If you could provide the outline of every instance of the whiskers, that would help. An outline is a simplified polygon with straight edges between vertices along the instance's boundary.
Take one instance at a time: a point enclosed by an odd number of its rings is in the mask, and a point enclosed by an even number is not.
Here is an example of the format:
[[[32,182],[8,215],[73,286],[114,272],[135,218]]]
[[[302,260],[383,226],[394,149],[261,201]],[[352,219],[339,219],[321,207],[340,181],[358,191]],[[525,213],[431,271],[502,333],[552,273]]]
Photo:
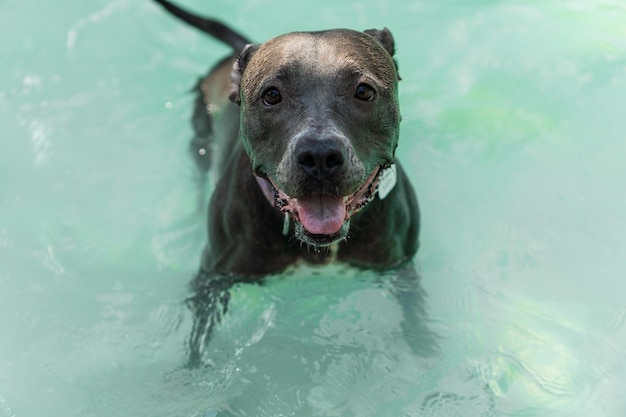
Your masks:
[[[289,243],[291,247],[298,247],[302,251],[311,254],[323,257],[330,257],[335,260],[340,244],[347,241],[349,236],[343,237],[331,244],[322,246],[311,243],[306,240],[300,231],[297,230],[289,236]]]

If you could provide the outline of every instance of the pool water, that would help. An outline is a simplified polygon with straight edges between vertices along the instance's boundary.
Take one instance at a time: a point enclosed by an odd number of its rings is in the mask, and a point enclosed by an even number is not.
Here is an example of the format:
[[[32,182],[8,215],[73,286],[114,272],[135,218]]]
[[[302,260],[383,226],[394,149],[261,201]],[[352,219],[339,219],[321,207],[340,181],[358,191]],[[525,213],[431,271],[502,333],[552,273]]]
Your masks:
[[[269,280],[265,286],[244,285],[233,289],[230,309],[209,346],[209,364],[201,369],[184,369],[191,316],[184,302],[205,241],[207,194],[198,193],[193,164],[187,152],[193,98],[188,91],[198,77],[229,49],[174,20],[149,1],[112,0],[2,3],[0,84],[0,416],[178,416],[201,417],[254,416],[626,416],[626,135],[626,4],[620,0],[476,1],[408,1],[312,2],[245,0],[241,2],[184,0],[183,6],[221,18],[259,42],[292,30],[389,27],[395,37],[401,76],[402,135],[399,155],[419,195],[422,212],[421,247],[415,262],[422,278],[415,301],[423,331],[418,342],[429,348],[415,353],[401,327],[401,312],[387,274],[353,271],[340,265],[321,268],[299,267]]]

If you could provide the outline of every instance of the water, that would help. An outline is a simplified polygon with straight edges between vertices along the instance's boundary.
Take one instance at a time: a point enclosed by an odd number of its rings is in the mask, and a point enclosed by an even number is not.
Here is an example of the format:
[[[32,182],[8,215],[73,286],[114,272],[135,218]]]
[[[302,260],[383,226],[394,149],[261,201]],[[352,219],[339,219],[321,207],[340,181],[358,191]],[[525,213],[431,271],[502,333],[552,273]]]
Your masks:
[[[396,38],[401,76],[402,135],[400,155],[417,189],[423,213],[422,247],[415,261],[422,277],[425,338],[435,353],[415,356],[400,329],[400,309],[391,294],[389,278],[332,267],[320,269],[299,268],[262,286],[240,286],[233,291],[232,307],[211,345],[212,364],[203,370],[184,370],[185,344],[192,322],[184,302],[205,238],[205,197],[198,197],[187,149],[192,98],[187,90],[227,49],[171,19],[149,2],[67,0],[62,4],[8,1],[3,3],[0,82],[0,416],[212,416],[617,416],[626,414],[626,311],[625,292],[626,160],[626,6],[622,1],[465,2],[455,1],[353,2],[185,1],[186,6],[221,17],[258,41],[292,30],[389,27]]]

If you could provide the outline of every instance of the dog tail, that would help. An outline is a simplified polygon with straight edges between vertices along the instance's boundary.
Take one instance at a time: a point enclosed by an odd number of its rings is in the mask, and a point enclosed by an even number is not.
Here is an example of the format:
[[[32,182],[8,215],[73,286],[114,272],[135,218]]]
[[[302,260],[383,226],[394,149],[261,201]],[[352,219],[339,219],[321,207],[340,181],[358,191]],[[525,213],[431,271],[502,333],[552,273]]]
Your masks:
[[[193,14],[166,0],[154,0],[170,13],[186,23],[198,29],[227,44],[237,52],[241,51],[250,41],[232,29],[218,21],[213,19],[200,17]]]

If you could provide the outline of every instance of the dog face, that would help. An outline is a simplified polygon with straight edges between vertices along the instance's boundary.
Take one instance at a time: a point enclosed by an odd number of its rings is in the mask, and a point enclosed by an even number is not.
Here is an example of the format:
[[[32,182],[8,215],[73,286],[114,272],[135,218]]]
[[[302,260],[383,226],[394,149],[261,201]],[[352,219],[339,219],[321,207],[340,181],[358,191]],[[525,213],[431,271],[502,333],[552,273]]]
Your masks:
[[[296,221],[296,235],[301,241],[314,246],[325,246],[346,238],[349,230],[350,218],[374,196],[379,172],[392,164],[398,139],[400,118],[397,94],[398,74],[393,57],[393,40],[390,33],[386,30],[359,32],[347,30],[287,34],[273,39],[262,45],[248,45],[240,55],[233,69],[231,99],[241,105],[240,135],[256,175],[269,182],[274,189],[275,203]]]

